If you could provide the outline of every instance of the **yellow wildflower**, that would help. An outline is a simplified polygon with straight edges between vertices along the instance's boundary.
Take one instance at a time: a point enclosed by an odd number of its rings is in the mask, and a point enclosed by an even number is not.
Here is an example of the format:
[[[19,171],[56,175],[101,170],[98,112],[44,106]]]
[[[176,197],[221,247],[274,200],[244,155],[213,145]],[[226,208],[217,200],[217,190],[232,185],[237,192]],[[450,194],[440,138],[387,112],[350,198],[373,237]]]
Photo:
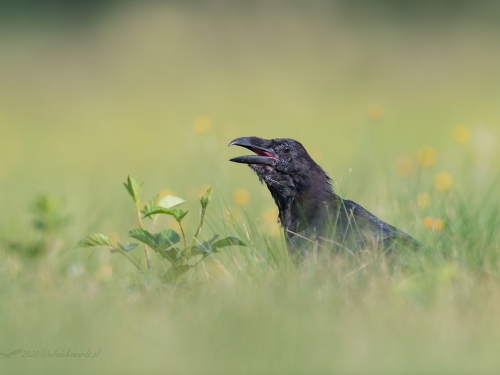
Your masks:
[[[402,156],[396,160],[394,167],[396,174],[403,177],[410,175],[414,170],[415,168],[414,162],[410,157],[406,156]]]
[[[264,212],[262,216],[265,224],[266,224],[268,232],[271,236],[275,237],[279,237],[281,234],[281,230],[280,226],[278,222],[278,217],[279,213],[277,208],[271,208]]]
[[[465,126],[462,125],[455,127],[453,131],[453,137],[454,141],[460,144],[463,144],[467,142],[469,138],[470,134],[468,128]]]
[[[440,219],[435,219],[431,217],[427,216],[429,217],[424,218],[423,221],[425,228],[439,231],[443,229],[444,227],[444,220]]]
[[[206,116],[199,116],[194,120],[193,125],[193,127],[196,133],[200,134],[204,133],[210,129],[211,125],[211,120]]]
[[[417,156],[418,163],[424,167],[428,167],[433,166],[436,160],[436,152],[432,147],[428,146],[424,146],[418,151]]]
[[[441,172],[436,175],[434,180],[435,188],[437,191],[441,192],[445,192],[450,190],[452,186],[453,182],[451,175],[447,172]]]
[[[241,206],[245,205],[249,202],[250,198],[250,196],[247,190],[240,188],[233,193],[233,198],[236,204]]]
[[[263,218],[265,222],[270,224],[275,223],[277,223],[278,215],[278,210],[277,208],[273,208],[268,210],[263,213]]]
[[[367,113],[369,118],[373,120],[378,120],[382,118],[384,114],[384,109],[381,105],[377,103],[372,103],[374,104],[369,105],[367,109]]]
[[[429,229],[433,227],[434,223],[434,219],[431,217],[428,216],[423,219],[424,226]]]
[[[444,226],[444,220],[440,219],[436,219],[434,223],[434,229],[438,230],[442,230]]]
[[[419,208],[426,208],[430,205],[431,201],[431,198],[429,194],[425,192],[421,193],[420,193],[417,198],[417,204]]]

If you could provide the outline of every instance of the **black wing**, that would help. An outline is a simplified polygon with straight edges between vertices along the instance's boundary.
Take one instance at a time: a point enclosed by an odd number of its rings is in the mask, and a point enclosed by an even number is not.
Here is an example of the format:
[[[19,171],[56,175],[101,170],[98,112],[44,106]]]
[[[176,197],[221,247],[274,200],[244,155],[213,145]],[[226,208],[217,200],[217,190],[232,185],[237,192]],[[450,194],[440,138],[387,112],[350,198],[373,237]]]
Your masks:
[[[402,245],[407,246],[420,247],[421,243],[416,240],[408,234],[381,220],[358,204],[350,200],[343,200],[343,208],[344,214],[342,218],[344,225],[351,232],[360,240],[368,244],[372,243],[381,244],[385,246],[392,246],[395,242],[399,241]]]

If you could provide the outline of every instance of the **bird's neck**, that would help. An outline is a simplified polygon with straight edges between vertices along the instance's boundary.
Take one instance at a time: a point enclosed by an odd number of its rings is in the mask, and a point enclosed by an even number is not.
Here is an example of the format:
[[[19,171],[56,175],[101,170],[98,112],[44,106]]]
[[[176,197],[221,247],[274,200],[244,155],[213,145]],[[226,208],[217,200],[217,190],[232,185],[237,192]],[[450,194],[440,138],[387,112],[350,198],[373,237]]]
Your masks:
[[[330,180],[324,171],[318,167],[319,170],[313,170],[301,179],[295,182],[294,191],[294,195],[291,194],[285,199],[276,200],[280,213],[282,223],[287,231],[299,233],[307,228],[315,227],[324,221],[325,216],[328,215],[328,207],[335,195],[330,183]]]

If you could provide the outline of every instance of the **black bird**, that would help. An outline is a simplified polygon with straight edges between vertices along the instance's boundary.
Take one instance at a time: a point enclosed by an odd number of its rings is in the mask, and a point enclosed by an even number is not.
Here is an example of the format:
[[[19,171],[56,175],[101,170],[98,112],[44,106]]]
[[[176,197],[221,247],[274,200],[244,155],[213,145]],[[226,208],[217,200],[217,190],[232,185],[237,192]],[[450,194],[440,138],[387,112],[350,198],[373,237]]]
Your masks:
[[[233,162],[247,164],[255,171],[261,182],[266,184],[279,210],[279,220],[285,231],[289,251],[293,254],[307,255],[309,249],[316,245],[319,250],[324,248],[351,251],[374,248],[380,248],[388,252],[405,247],[420,248],[422,244],[402,231],[382,221],[353,201],[343,199],[334,193],[330,179],[326,173],[309,155],[301,143],[292,139],[280,138],[268,140],[255,137],[241,137],[230,142],[228,146],[237,145],[253,151],[256,155],[240,156],[229,160]]]

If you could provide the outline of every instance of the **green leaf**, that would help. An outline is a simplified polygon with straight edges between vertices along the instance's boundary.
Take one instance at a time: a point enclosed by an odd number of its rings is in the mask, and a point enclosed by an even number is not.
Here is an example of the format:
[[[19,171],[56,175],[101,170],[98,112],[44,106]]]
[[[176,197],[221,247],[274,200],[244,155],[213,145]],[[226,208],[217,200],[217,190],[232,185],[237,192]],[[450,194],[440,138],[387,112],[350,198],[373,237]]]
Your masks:
[[[131,237],[136,239],[149,246],[156,251],[160,252],[165,250],[172,246],[180,240],[179,234],[173,230],[164,230],[158,233],[154,234],[151,233],[146,230],[139,228],[129,231],[128,235]]]
[[[200,199],[200,203],[202,207],[203,210],[205,210],[211,198],[212,187],[210,187]]]
[[[175,217],[178,222],[179,222],[187,215],[188,211],[183,211],[178,209],[174,209],[176,212]]]
[[[157,206],[167,208],[172,208],[182,204],[186,201],[180,198],[171,195],[167,195],[161,199],[157,205]]]
[[[129,236],[136,239],[149,246],[156,249],[156,244],[154,235],[149,232],[146,230],[140,228],[136,228],[128,232]]]
[[[207,255],[211,253],[217,252],[219,248],[231,246],[246,246],[246,244],[237,238],[233,237],[229,237],[216,241],[219,235],[215,234],[213,238],[209,240],[195,246],[191,250],[191,254],[196,255],[205,254]]]
[[[159,254],[164,258],[174,264],[179,263],[182,259],[182,258],[179,251],[176,247],[172,247],[167,250],[158,251]]]
[[[118,242],[118,244],[119,248],[127,252],[134,250],[139,244],[135,243],[132,243],[122,244]]]
[[[154,207],[158,206],[158,195],[154,197],[143,207],[143,208],[141,211],[142,215],[144,216],[145,213]]]
[[[139,204],[140,200],[140,195],[143,183],[139,184],[135,178],[128,176],[127,181],[124,185],[136,204]]]
[[[32,207],[32,211],[35,216],[33,223],[34,228],[46,233],[49,232],[59,230],[69,223],[70,216],[62,213],[62,201],[56,197],[45,194],[39,194]]]
[[[220,235],[215,234],[212,239],[211,239],[200,244],[195,245],[191,250],[191,254],[195,255],[204,254],[209,254],[213,252],[214,248],[213,249],[213,244],[217,239]]]
[[[161,249],[166,249],[172,246],[180,241],[180,235],[175,231],[171,229],[167,229],[155,234],[155,240],[158,245]]]
[[[177,278],[186,272],[194,266],[188,265],[177,265],[179,266],[174,266],[168,269],[165,274],[165,278],[168,282],[172,282],[177,280]]]
[[[89,247],[100,246],[110,248],[114,248],[114,246],[112,242],[109,238],[109,237],[103,234],[95,233],[97,234],[92,234],[79,241],[78,244],[79,247]]]
[[[223,239],[222,239],[212,244],[213,249],[215,250],[223,247],[232,246],[247,246],[246,244],[239,239],[234,237],[228,237]]]
[[[161,208],[170,209],[181,204],[186,202],[182,199],[171,195],[167,195],[159,201],[157,196],[151,199],[144,207],[141,211],[144,218],[148,217],[152,220],[151,216],[155,214],[151,212],[155,209]],[[179,211],[172,211],[172,213],[160,212],[158,213],[163,213],[170,214],[175,217],[175,214]]]
[[[187,215],[188,211],[184,211],[180,209],[171,209],[163,207],[157,206],[156,206],[147,211],[144,215],[145,218],[150,216],[152,215],[161,214],[165,214],[173,216],[179,223],[186,215]]]

